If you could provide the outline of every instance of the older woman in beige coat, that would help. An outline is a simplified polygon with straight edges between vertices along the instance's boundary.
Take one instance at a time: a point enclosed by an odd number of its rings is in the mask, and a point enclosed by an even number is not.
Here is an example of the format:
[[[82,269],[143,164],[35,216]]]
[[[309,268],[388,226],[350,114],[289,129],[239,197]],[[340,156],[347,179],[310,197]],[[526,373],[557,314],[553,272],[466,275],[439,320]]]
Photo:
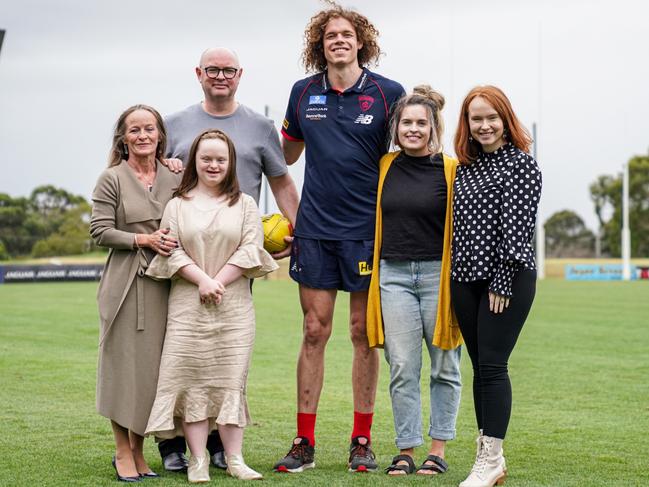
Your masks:
[[[119,480],[130,482],[157,475],[151,471],[143,455],[143,437],[155,395],[161,354],[165,334],[169,281],[155,281],[145,276],[148,264],[156,254],[167,256],[178,245],[176,240],[166,236],[167,230],[158,228],[164,209],[181,177],[169,171],[157,160],[165,152],[166,134],[162,120],[157,110],[144,105],[135,105],[122,113],[116,124],[108,168],[100,176],[93,194],[93,208],[90,229],[92,237],[97,244],[111,249],[97,293],[100,323],[97,387],[97,411],[111,420],[116,446],[113,462]]]

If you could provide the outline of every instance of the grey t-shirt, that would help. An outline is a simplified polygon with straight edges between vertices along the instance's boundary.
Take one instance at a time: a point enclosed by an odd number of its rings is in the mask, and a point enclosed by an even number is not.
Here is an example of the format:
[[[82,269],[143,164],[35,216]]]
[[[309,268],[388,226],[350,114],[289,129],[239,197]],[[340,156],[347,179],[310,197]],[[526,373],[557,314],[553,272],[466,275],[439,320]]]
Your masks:
[[[233,114],[226,116],[213,116],[205,112],[200,103],[165,117],[165,123],[168,134],[168,140],[166,157],[180,158],[186,167],[190,148],[195,138],[203,131],[213,128],[220,129],[231,138],[235,146],[237,162],[237,174],[241,190],[254,198],[257,204],[259,203],[262,173],[269,177],[281,176],[289,172],[280,145],[279,136],[271,120],[243,105],[239,105]]]

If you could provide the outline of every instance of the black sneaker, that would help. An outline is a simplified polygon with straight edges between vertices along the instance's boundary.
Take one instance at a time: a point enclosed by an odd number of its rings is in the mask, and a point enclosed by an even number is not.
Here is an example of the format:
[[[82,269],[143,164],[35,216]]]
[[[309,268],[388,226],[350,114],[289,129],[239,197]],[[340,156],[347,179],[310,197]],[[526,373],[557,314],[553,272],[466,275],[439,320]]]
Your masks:
[[[353,438],[350,446],[349,465],[349,472],[372,472],[376,471],[378,467],[375,461],[375,456],[370,446],[369,440],[365,437],[360,436]],[[363,443],[359,442],[362,438],[366,441]]]
[[[303,437],[296,437],[293,441],[293,445],[285,457],[274,465],[273,469],[277,472],[297,473],[302,472],[307,469],[315,467],[314,456],[314,447],[310,445],[307,438]]]

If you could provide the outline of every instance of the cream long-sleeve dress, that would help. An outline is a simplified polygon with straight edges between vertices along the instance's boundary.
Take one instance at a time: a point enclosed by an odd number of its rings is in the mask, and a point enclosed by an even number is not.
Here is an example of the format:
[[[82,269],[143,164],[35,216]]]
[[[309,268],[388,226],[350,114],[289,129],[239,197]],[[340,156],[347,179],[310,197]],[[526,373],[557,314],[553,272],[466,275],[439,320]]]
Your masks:
[[[147,275],[157,278],[173,278],[170,292],[167,328],[160,366],[157,390],[146,432],[160,438],[172,438],[182,434],[182,420],[193,422],[209,419],[210,432],[218,424],[235,424],[244,428],[250,421],[246,395],[246,384],[255,334],[255,317],[250,286],[250,278],[259,277],[277,268],[275,261],[263,248],[263,234],[259,212],[253,198],[242,193],[237,203],[230,207],[225,203],[215,209],[203,210],[189,199],[175,198],[168,203],[161,226],[168,226],[172,235],[177,236],[180,246],[169,258],[157,256],[147,270]],[[220,305],[201,305],[197,286],[175,275],[180,268],[195,263],[210,276],[214,276],[225,264],[232,264],[244,269],[244,275],[227,286]]]

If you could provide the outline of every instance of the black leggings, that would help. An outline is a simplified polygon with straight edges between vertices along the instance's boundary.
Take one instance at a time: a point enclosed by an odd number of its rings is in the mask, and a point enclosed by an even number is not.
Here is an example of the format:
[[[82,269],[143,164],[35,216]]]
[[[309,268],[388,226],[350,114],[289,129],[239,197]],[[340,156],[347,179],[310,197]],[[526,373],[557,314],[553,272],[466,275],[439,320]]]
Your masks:
[[[496,314],[489,310],[488,281],[484,280],[469,282],[451,281],[451,294],[453,305],[473,368],[473,390],[474,404],[478,428],[483,430],[484,435],[504,439],[510,418],[512,399],[511,385],[508,374],[508,360],[530,310],[536,290],[536,270],[521,270],[514,277],[512,287],[512,297],[508,307],[502,313]]]

